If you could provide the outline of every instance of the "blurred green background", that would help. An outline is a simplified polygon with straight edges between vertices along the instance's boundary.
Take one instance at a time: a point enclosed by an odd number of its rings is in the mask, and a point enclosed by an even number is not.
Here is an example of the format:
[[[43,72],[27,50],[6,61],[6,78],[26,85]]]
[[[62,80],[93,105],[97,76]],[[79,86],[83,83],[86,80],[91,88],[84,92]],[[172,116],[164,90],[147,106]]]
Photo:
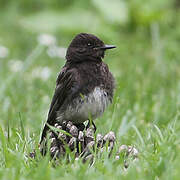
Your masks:
[[[25,138],[32,137],[31,141],[27,142],[29,150],[37,145],[42,125],[45,122],[49,106],[54,90],[57,74],[65,62],[64,56],[67,47],[71,40],[77,33],[84,32],[95,34],[106,43],[113,44],[117,46],[116,50],[109,51],[106,55],[105,60],[116,79],[116,91],[113,105],[105,112],[104,116],[98,119],[96,123],[98,128],[98,132],[105,133],[110,130],[115,131],[120,143],[136,145],[143,154],[143,159],[139,165],[139,176],[133,168],[126,177],[132,177],[151,178],[146,175],[152,175],[152,178],[160,177],[164,178],[178,177],[178,158],[180,161],[180,138],[180,124],[179,120],[180,100],[180,59],[179,55],[180,39],[180,0],[110,0],[91,0],[87,1],[83,0],[55,0],[51,1],[47,0],[31,0],[27,1],[23,0],[0,0],[0,118],[1,126],[8,141],[6,144],[12,151],[16,152],[15,144],[19,144],[20,147],[24,147],[23,142],[19,141],[20,136]],[[9,177],[8,173],[4,176],[1,168],[0,174],[2,177]],[[167,166],[167,162],[172,162],[171,169]],[[14,160],[9,160],[12,164]],[[19,165],[19,170],[23,167]],[[22,153],[26,152],[23,148]],[[110,171],[107,175],[111,176]],[[117,177],[115,173],[113,178]],[[146,172],[142,171],[146,168]],[[91,179],[91,175],[87,176]],[[8,142],[11,141],[10,146]]]

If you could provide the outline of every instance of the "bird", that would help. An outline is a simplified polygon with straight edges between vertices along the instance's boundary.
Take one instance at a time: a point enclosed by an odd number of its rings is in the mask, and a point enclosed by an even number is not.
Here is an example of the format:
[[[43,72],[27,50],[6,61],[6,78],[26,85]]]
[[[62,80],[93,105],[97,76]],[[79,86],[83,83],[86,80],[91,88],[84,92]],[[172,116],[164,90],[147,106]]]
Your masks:
[[[40,140],[40,144],[46,138],[49,125],[53,126],[57,122],[61,124],[64,121],[71,121],[73,124],[78,125],[83,123],[88,120],[92,122],[95,127],[94,120],[98,117],[102,115],[105,110],[112,102],[114,93],[115,85],[115,80],[111,72],[110,72],[107,64],[102,61],[105,55],[105,51],[110,49],[117,48],[113,45],[105,45],[103,41],[96,36],[92,34],[86,33],[78,33],[73,39],[67,49],[66,56],[66,61],[60,72],[57,77],[55,90],[49,110],[47,120],[44,126]]]

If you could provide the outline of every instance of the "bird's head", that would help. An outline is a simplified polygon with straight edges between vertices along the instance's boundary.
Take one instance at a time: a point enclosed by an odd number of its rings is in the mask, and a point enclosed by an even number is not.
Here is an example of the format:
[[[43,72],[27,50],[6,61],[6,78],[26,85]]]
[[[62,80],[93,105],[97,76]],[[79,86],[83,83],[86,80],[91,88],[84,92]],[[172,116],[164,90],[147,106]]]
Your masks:
[[[85,33],[81,33],[75,36],[75,37],[70,44],[67,50],[66,57],[67,61],[70,62],[75,62],[90,61],[101,61],[103,57],[104,59],[105,50],[115,48],[115,46],[113,45],[105,45],[104,42],[94,35]]]

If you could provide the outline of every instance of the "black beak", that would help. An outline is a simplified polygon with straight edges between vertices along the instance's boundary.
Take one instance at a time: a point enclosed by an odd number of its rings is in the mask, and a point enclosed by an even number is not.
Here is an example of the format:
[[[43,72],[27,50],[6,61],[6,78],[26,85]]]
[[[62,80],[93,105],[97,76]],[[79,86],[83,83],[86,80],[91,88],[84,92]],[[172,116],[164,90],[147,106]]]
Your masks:
[[[108,49],[112,49],[117,47],[113,45],[105,45],[101,47],[100,48],[100,49],[104,49],[104,50]]]

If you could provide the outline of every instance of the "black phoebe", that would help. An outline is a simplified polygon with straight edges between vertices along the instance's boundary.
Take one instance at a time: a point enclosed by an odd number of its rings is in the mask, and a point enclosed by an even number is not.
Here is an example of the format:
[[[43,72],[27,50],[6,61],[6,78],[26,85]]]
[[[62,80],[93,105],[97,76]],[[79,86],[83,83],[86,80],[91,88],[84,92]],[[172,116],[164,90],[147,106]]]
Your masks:
[[[59,74],[56,82],[56,86],[55,91],[50,107],[48,115],[47,123],[53,126],[56,122],[60,123],[67,120],[72,122],[77,125],[91,119],[93,120],[100,116],[104,111],[108,105],[112,102],[114,87],[114,79],[106,64],[101,60],[104,58],[105,50],[115,48],[115,46],[111,45],[105,45],[100,39],[95,36],[91,34],[84,33],[80,33],[73,39],[67,50],[66,57],[66,62],[64,66]],[[43,130],[41,138],[41,142],[46,136],[47,131],[49,128],[47,124],[46,124]]]

